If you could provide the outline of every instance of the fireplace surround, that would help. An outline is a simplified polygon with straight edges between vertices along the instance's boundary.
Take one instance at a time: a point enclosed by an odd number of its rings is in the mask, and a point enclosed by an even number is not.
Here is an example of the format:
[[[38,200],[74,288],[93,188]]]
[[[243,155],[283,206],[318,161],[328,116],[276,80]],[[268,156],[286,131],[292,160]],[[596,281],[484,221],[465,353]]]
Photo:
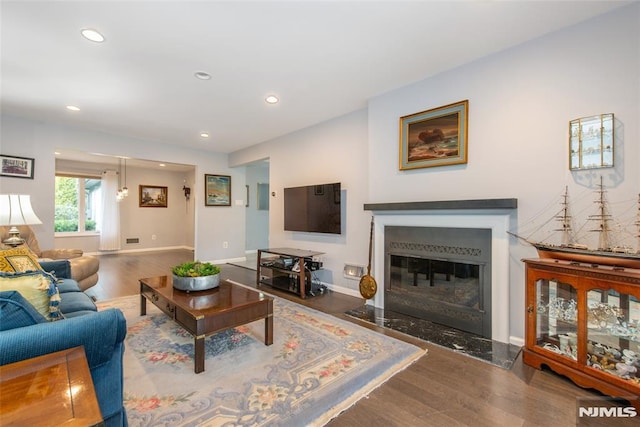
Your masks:
[[[387,203],[365,204],[364,209],[372,212],[374,216],[373,276],[380,282],[382,277],[386,282],[385,271],[385,248],[389,244],[385,239],[385,228],[390,227],[415,227],[490,230],[490,250],[491,254],[490,283],[491,288],[490,299],[487,304],[491,309],[489,324],[491,340],[509,343],[509,238],[508,231],[517,206],[517,199],[481,199],[475,200]],[[369,303],[380,309],[385,309],[385,292],[380,289]],[[379,288],[387,287],[387,283],[379,283]]]

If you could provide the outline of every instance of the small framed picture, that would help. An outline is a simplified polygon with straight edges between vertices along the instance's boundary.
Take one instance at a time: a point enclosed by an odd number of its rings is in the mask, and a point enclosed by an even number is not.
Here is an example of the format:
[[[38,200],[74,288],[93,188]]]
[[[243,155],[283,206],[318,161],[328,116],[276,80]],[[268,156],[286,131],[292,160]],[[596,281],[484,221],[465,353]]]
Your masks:
[[[35,160],[33,158],[29,158],[5,155],[0,155],[0,176],[3,176],[21,178],[34,179],[34,164]]]
[[[231,206],[231,176],[223,175],[205,174],[205,206]]]
[[[468,100],[405,116],[400,118],[399,169],[405,170],[467,163],[467,134],[468,112]]]
[[[139,185],[139,207],[156,207],[167,208],[168,204],[168,187],[164,186]]]

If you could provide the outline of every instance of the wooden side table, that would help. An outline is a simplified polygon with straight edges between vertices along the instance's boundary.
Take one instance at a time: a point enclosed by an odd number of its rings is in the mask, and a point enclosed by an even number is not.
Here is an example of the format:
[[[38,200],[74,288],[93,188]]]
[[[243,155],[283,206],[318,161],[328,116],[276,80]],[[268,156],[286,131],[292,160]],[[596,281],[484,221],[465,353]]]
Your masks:
[[[6,365],[0,367],[0,426],[26,426],[49,425],[80,426],[103,426],[103,422],[83,346],[29,359]]]

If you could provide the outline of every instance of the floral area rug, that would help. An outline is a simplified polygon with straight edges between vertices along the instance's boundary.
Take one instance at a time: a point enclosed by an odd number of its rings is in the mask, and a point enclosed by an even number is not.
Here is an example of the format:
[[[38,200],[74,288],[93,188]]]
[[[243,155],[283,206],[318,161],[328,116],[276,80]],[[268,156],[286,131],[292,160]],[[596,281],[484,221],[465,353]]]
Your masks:
[[[140,297],[136,295],[97,303],[100,310],[115,306],[123,311],[127,320],[128,334],[125,342],[124,373],[125,405],[130,426],[298,426],[323,425],[392,376],[426,353],[420,348],[278,297],[274,297],[274,343],[270,346],[264,345],[264,320],[218,333],[206,338],[205,372],[194,374],[193,337],[150,303],[147,303],[147,316],[140,316]]]

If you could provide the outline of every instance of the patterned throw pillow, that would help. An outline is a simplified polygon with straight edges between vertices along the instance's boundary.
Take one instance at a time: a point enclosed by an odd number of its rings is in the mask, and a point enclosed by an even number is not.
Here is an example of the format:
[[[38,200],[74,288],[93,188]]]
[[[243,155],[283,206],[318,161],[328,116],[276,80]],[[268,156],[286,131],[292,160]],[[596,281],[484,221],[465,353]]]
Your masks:
[[[48,320],[58,320],[62,318],[59,308],[60,298],[56,283],[55,277],[48,273],[41,271],[28,271],[26,272],[0,272],[0,291],[5,291],[16,290],[41,314]]]
[[[22,246],[16,248],[0,250],[0,272],[19,272],[41,270],[41,267],[38,262],[36,257],[27,247]]]

